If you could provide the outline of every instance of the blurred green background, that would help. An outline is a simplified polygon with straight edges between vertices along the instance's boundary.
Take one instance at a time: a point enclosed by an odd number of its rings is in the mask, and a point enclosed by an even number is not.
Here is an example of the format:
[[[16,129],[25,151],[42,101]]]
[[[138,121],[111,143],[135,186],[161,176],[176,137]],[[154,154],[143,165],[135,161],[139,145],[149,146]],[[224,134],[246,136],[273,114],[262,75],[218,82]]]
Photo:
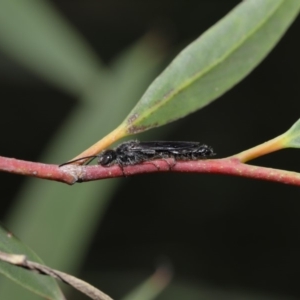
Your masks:
[[[1,173],[1,222],[36,252],[50,266],[76,275],[100,288],[114,298],[119,299],[127,295],[152,274],[158,265],[167,265],[174,271],[173,282],[159,295],[157,299],[299,299],[300,245],[300,188],[240,178],[210,175],[156,174],[66,186],[59,183]],[[0,125],[2,129],[1,156],[58,164],[72,158],[113,129],[122,121],[155,77],[181,49],[216,22],[241,1],[218,0],[204,1],[81,1],[1,0],[0,5],[0,92],[2,103]],[[192,140],[204,142],[212,146],[219,157],[231,155],[272,138],[288,129],[300,116],[299,59],[300,48],[299,41],[300,23],[298,18],[275,49],[259,67],[237,86],[212,104],[184,119],[139,135],[138,139]],[[289,149],[258,159],[252,163],[300,172],[299,150]],[[8,281],[0,279],[0,299],[39,299]],[[77,292],[67,291],[72,299],[87,299]],[[146,293],[141,299],[148,299]]]

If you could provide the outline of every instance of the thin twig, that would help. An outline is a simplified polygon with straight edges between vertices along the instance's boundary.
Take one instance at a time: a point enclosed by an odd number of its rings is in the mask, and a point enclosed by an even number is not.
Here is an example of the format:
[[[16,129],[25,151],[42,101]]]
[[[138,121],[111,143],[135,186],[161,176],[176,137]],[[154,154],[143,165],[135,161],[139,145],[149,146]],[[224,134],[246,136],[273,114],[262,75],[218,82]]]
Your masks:
[[[17,266],[36,272],[40,274],[47,275],[59,280],[73,287],[89,297],[94,300],[112,300],[112,298],[88,283],[81,280],[71,275],[67,274],[32,261],[28,261],[25,255],[19,255],[6,253],[0,251],[0,260],[4,261],[13,265]]]
[[[57,165],[50,165],[19,160],[10,158],[0,157],[0,171],[4,171],[17,174],[37,177],[43,179],[54,180],[70,184],[77,182],[83,182],[111,178],[138,175],[138,174],[164,172],[196,173],[222,174],[271,181],[287,184],[300,186],[300,173],[251,165],[240,162],[238,158],[232,157],[221,159],[214,159],[190,161],[176,161],[169,159],[155,160],[121,168],[117,164],[110,167],[103,167],[99,165],[91,166],[83,166],[70,164],[60,167]]]

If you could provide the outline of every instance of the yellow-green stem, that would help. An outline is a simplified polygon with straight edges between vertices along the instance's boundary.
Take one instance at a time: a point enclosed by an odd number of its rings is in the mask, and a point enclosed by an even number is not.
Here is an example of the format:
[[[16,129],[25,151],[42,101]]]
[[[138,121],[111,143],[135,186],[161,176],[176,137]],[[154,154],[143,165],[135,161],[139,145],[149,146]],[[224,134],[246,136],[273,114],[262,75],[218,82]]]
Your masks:
[[[232,156],[232,157],[236,158],[241,162],[246,162],[248,161],[275,151],[285,148],[286,140],[286,134],[283,134],[279,136],[264,143],[247,150],[244,151]]]
[[[121,124],[121,125],[107,135],[99,141],[84,151],[74,158],[71,160],[76,160],[81,158],[83,157],[96,155],[104,149],[111,145],[112,144],[116,141],[126,136],[126,131],[125,126]],[[81,164],[85,163],[87,160],[83,160],[79,162],[77,162],[77,164]]]

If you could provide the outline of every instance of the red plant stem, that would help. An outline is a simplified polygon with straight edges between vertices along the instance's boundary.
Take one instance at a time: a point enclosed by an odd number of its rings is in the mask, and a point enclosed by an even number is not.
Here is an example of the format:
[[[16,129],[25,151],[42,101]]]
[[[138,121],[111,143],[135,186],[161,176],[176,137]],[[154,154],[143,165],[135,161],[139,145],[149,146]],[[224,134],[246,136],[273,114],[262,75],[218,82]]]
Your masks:
[[[4,171],[16,174],[31,176],[51,180],[61,181],[68,184],[72,184],[76,182],[82,182],[116,177],[129,176],[146,173],[165,172],[179,172],[198,173],[221,174],[237,176],[249,178],[258,179],[300,186],[300,173],[245,164],[233,157],[229,158],[192,161],[175,161],[171,159],[163,160],[157,160],[136,165],[124,167],[123,170],[117,165],[109,167],[103,167],[99,165],[93,166],[66,165],[62,167],[55,165],[50,165],[19,160],[10,158],[0,157],[0,171]]]
[[[2,157],[0,155],[0,171],[2,171],[21,175],[30,176],[57,181],[64,182],[70,184],[77,182],[74,174],[64,172],[56,165],[47,164],[25,161],[12,158]]]

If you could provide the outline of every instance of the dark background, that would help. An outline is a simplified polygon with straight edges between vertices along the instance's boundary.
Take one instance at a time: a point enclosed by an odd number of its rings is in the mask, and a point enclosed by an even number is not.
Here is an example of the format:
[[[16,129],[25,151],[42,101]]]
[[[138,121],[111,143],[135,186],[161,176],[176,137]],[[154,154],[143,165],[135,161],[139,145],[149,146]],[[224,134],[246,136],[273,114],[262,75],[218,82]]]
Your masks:
[[[170,263],[178,279],[219,289],[233,289],[285,298],[289,296],[300,297],[299,285],[300,255],[300,191],[298,187],[234,177],[207,175],[154,174],[125,179],[121,187],[116,193],[89,253],[81,276],[93,278],[90,274],[99,270],[132,270],[150,275],[155,265],[161,262]],[[300,116],[300,93],[299,84],[300,48],[299,41],[300,23],[298,19],[268,57],[248,77],[218,100],[200,111],[171,125],[167,140],[200,140],[212,146],[220,157],[231,155],[273,138],[288,129]],[[232,9],[239,1],[165,1],[53,1],[56,7],[88,41],[108,66],[113,58],[149,31],[154,30],[162,34],[176,51],[194,39]],[[5,57],[7,67],[0,71],[0,89],[2,112],[0,121],[2,142],[0,155],[36,161],[63,120],[77,104],[76,100],[54,88]],[[299,150],[288,149],[258,159],[250,163],[300,172]],[[2,199],[0,216],[4,217],[6,211],[24,181],[24,177],[0,173]],[[122,294],[114,291],[115,282],[104,281],[101,287],[118,299]],[[20,113],[14,109],[26,97],[26,106]],[[42,106],[36,105],[41,97],[52,101],[44,101]],[[127,289],[132,289],[129,282]],[[100,248],[102,254],[97,256]],[[39,130],[35,130],[38,123]]]

